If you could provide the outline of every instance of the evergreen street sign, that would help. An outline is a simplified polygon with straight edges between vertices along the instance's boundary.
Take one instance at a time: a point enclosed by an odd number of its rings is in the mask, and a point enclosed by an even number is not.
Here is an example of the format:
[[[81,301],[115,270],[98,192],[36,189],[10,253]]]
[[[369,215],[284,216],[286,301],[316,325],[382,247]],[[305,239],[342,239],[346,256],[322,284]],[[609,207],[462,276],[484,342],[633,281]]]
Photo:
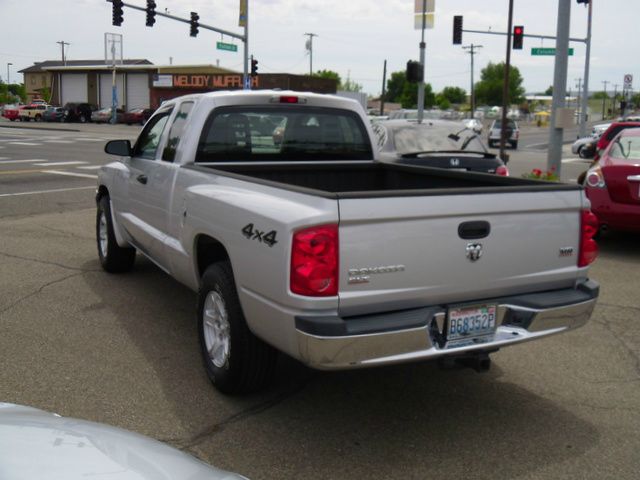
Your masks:
[[[532,48],[531,51],[531,55],[536,56],[555,56],[556,52],[556,48]],[[573,56],[574,52],[574,48],[569,48],[568,50],[568,54],[569,56]]]
[[[222,50],[234,52],[237,52],[237,45],[220,42],[217,42],[216,47],[217,45],[217,49]]]

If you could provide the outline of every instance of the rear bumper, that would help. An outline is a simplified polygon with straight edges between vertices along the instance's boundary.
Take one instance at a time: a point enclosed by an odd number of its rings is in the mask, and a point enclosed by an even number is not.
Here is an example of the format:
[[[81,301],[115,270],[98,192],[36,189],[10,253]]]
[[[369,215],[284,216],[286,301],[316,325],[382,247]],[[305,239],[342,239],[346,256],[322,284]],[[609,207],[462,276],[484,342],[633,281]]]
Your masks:
[[[462,355],[477,351],[489,351],[577,328],[585,324],[592,314],[599,292],[599,285],[593,281],[586,281],[579,284],[576,288],[493,299],[484,299],[476,303],[494,303],[498,306],[496,332],[490,335],[472,338],[467,341],[448,342],[446,336],[447,306],[437,306],[401,311],[347,318],[335,317],[296,317],[296,328],[300,359],[313,368],[326,370],[358,368],[423,360],[446,356]]]
[[[611,198],[606,188],[596,188],[586,187],[586,194],[590,201],[592,211],[597,217],[600,224],[605,225],[615,230],[640,231],[640,205],[629,204],[614,202]]]

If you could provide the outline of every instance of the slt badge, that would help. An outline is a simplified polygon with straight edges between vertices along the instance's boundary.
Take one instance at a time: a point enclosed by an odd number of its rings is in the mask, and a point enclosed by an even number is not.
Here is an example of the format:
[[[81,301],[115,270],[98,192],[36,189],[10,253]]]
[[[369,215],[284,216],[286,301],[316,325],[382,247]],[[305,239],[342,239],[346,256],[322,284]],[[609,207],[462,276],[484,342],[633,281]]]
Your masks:
[[[478,243],[469,243],[466,247],[466,256],[472,263],[480,259],[483,253],[483,248],[482,244]]]

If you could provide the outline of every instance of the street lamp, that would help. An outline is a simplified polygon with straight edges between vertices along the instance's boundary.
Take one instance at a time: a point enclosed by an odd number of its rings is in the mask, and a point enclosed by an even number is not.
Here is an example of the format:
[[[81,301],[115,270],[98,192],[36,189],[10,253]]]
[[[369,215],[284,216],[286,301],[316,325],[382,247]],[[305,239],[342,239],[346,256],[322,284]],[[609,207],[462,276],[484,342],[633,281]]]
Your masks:
[[[14,64],[10,63],[11,62],[7,63],[7,85],[11,84],[10,83],[10,71],[9,67],[13,65]]]

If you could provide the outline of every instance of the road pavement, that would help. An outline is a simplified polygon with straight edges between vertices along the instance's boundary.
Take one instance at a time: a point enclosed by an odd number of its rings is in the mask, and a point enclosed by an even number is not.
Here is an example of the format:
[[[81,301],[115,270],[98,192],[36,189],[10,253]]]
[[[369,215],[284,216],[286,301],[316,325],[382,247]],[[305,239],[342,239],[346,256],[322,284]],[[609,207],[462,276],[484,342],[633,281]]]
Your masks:
[[[19,132],[0,127],[0,221],[0,399],[130,429],[171,444],[215,465],[257,479],[291,478],[332,479],[466,478],[471,479],[636,479],[640,468],[640,299],[637,294],[640,283],[639,236],[611,233],[601,240],[601,254],[590,274],[602,284],[601,296],[590,323],[573,332],[499,351],[489,372],[481,375],[469,370],[442,371],[432,362],[367,370],[327,373],[312,371],[285,357],[280,358],[275,385],[265,392],[244,397],[223,396],[212,388],[201,365],[196,334],[195,295],[139,255],[132,273],[113,276],[100,270],[95,242],[94,178],[49,172],[95,175],[94,167],[110,159],[101,153],[102,143],[86,138],[115,138],[135,134],[135,127],[102,126],[72,131]],[[512,155],[511,171],[528,171],[531,165],[544,166],[544,152],[519,150]],[[86,163],[50,165],[65,161]]]

